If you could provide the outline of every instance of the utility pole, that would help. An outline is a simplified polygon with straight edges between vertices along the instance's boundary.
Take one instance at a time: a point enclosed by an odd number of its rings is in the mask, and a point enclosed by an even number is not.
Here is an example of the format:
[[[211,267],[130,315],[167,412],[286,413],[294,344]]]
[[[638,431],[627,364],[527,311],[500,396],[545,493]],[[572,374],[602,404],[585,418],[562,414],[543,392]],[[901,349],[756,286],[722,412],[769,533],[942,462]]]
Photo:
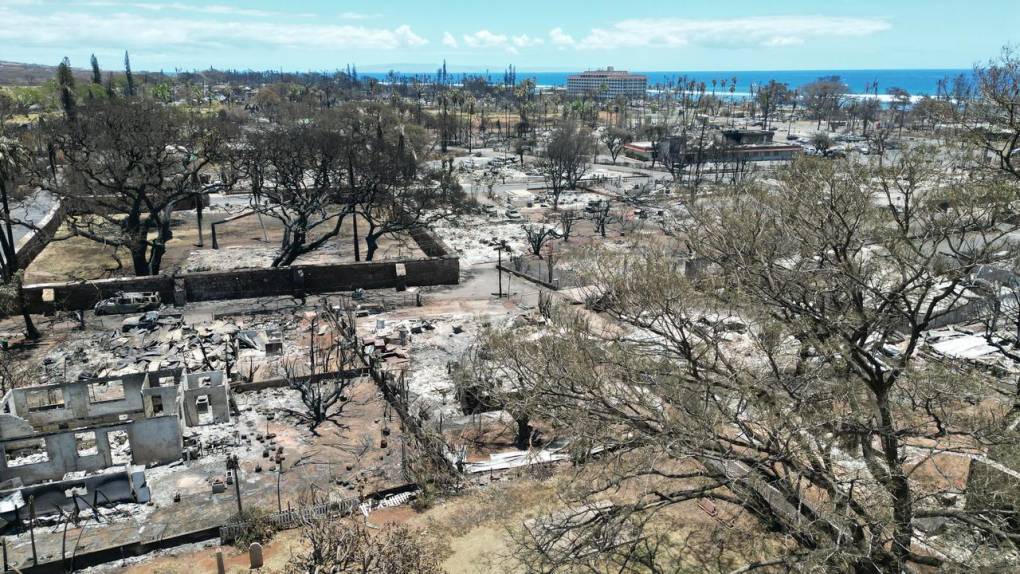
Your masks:
[[[278,511],[282,512],[281,486],[281,477],[283,464],[282,461],[277,464],[277,482],[276,486],[278,503]]]
[[[315,345],[316,327],[317,315],[313,314],[311,320],[310,331],[310,376],[314,378],[315,370]]]
[[[499,291],[498,291],[497,295],[498,299],[503,297],[502,288],[502,253],[505,251],[510,252],[509,246],[506,240],[500,239],[498,245],[493,248],[497,251],[498,257],[498,262],[497,266]]]
[[[240,484],[240,468],[239,461],[236,455],[228,455],[226,459],[227,469],[231,471],[233,475],[235,489],[237,508],[239,517],[243,512],[239,482]]]
[[[34,530],[36,515],[34,499],[34,494],[29,499],[30,527],[30,533],[32,552],[33,566],[38,566],[36,543],[34,534]]]

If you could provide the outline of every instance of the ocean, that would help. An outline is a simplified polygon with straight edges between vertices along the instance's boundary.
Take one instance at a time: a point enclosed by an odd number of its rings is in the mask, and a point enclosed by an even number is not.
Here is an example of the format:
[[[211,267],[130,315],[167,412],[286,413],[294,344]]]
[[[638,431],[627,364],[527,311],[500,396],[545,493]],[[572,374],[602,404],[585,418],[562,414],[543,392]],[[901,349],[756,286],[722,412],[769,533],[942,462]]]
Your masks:
[[[853,94],[864,94],[866,85],[877,83],[879,94],[885,94],[890,87],[902,88],[914,96],[935,95],[939,80],[955,78],[962,74],[969,77],[972,71],[968,69],[884,69],[880,70],[786,70],[764,71],[702,71],[694,72],[672,71],[632,71],[648,76],[650,89],[654,89],[657,84],[664,84],[683,76],[696,81],[705,82],[710,92],[712,79],[721,85],[724,80],[728,83],[736,77],[736,95],[749,93],[752,85],[762,85],[771,80],[786,84],[792,89],[797,89],[822,77],[839,76]],[[531,78],[538,86],[551,87],[566,86],[567,76],[577,72],[531,72],[518,70],[517,75],[518,83]],[[451,82],[458,83],[465,77],[476,76],[486,77],[490,83],[502,83],[503,71],[480,71],[475,72],[447,74]],[[359,75],[385,80],[389,77],[388,73],[364,73]],[[424,74],[402,74],[397,71],[398,75],[422,78]],[[723,95],[721,87],[716,93]]]

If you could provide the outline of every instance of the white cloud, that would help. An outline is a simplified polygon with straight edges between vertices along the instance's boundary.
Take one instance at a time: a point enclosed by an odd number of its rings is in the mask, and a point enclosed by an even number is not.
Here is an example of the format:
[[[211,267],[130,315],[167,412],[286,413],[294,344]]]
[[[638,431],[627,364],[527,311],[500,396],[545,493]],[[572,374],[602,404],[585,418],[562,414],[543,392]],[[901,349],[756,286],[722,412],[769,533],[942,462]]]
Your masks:
[[[804,42],[803,38],[788,36],[774,36],[763,42],[763,45],[770,47],[777,47],[797,45],[803,44]]]
[[[511,54],[518,54],[520,49],[535,47],[544,44],[543,39],[524,34],[511,36],[504,34],[491,32],[487,28],[462,36],[463,43],[466,47],[481,49],[499,49]],[[451,35],[448,39],[446,33],[443,40],[443,44],[455,46],[456,41]],[[451,40],[455,44],[450,44],[447,40]]]
[[[463,35],[463,41],[467,46],[475,48],[505,48],[508,44],[508,38],[506,35],[493,33],[487,29],[483,29],[473,33]]]
[[[348,12],[343,12],[338,15],[339,18],[345,20],[354,20],[356,21],[372,19],[381,18],[383,14],[377,13],[366,13],[347,11]]]
[[[532,47],[541,45],[545,42],[541,38],[531,37],[526,34],[512,37],[512,42],[515,47],[522,48]]]
[[[458,48],[458,43],[455,37],[449,32],[444,32],[443,38],[441,42],[444,46],[447,46],[453,48]]]
[[[559,26],[550,30],[549,34],[552,44],[560,46],[571,46],[575,44],[574,38],[570,35],[565,33]]]
[[[200,5],[177,2],[133,2],[117,0],[88,0],[77,3],[81,6],[96,7],[106,7],[118,9],[141,10],[152,12],[162,12],[166,11],[173,12],[262,18],[277,17],[309,17],[313,14],[292,12],[278,12],[254,9],[250,9],[218,4],[208,4]]]
[[[392,29],[350,25],[312,24],[254,20],[208,20],[148,14],[120,13],[97,15],[91,13],[54,10],[39,14],[31,14],[17,10],[9,10],[0,6],[0,42],[27,47],[65,47],[69,45],[88,46],[94,50],[167,50],[171,48],[199,52],[234,47],[249,49],[257,46],[310,48],[329,51],[359,49],[385,50],[426,45],[429,41],[418,35],[407,24]]]
[[[463,35],[462,39],[465,46],[481,49],[499,49],[511,54],[519,54],[519,49],[536,47],[545,44],[542,38],[534,37],[524,34],[509,36],[505,34],[491,32],[487,28],[472,33]],[[445,34],[443,43],[448,45],[447,40],[457,41],[452,38],[447,38]]]
[[[801,44],[810,39],[867,36],[890,29],[890,23],[885,19],[817,16],[769,16],[728,19],[695,19],[673,18],[651,19],[631,19],[620,21],[608,28],[595,28],[575,44],[580,49],[609,49],[653,46],[680,47],[690,45],[741,47],[775,47]],[[575,43],[557,27],[549,33],[554,43],[566,45]]]

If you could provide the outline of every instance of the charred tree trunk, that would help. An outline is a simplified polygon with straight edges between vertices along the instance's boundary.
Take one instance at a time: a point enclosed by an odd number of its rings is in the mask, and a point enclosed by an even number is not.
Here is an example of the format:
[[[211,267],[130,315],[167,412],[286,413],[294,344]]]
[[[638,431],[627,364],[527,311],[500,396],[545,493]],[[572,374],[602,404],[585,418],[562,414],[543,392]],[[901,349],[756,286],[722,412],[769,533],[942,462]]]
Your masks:
[[[533,429],[530,424],[530,418],[526,415],[519,415],[515,417],[515,422],[517,426],[515,441],[515,445],[518,449],[522,450],[530,448]]]
[[[376,252],[378,248],[378,244],[379,236],[374,234],[370,234],[365,236],[366,248],[366,254],[365,261],[373,261]]]
[[[357,213],[352,214],[352,222],[354,254],[355,262],[361,262],[360,245],[358,226],[358,220]],[[371,256],[369,254],[369,260],[371,260]]]

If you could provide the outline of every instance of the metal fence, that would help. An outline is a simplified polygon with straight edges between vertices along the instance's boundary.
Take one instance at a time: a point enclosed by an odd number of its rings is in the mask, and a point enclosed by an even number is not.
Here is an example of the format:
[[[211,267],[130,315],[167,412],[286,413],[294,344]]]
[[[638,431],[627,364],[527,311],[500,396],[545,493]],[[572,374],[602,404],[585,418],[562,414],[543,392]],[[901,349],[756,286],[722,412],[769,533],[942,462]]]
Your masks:
[[[361,501],[357,499],[346,499],[336,498],[326,503],[309,507],[288,510],[271,514],[264,518],[277,530],[293,529],[316,519],[344,517],[351,514],[361,506]],[[228,543],[233,541],[243,532],[253,526],[251,521],[223,525],[220,529],[220,538],[222,543]]]

